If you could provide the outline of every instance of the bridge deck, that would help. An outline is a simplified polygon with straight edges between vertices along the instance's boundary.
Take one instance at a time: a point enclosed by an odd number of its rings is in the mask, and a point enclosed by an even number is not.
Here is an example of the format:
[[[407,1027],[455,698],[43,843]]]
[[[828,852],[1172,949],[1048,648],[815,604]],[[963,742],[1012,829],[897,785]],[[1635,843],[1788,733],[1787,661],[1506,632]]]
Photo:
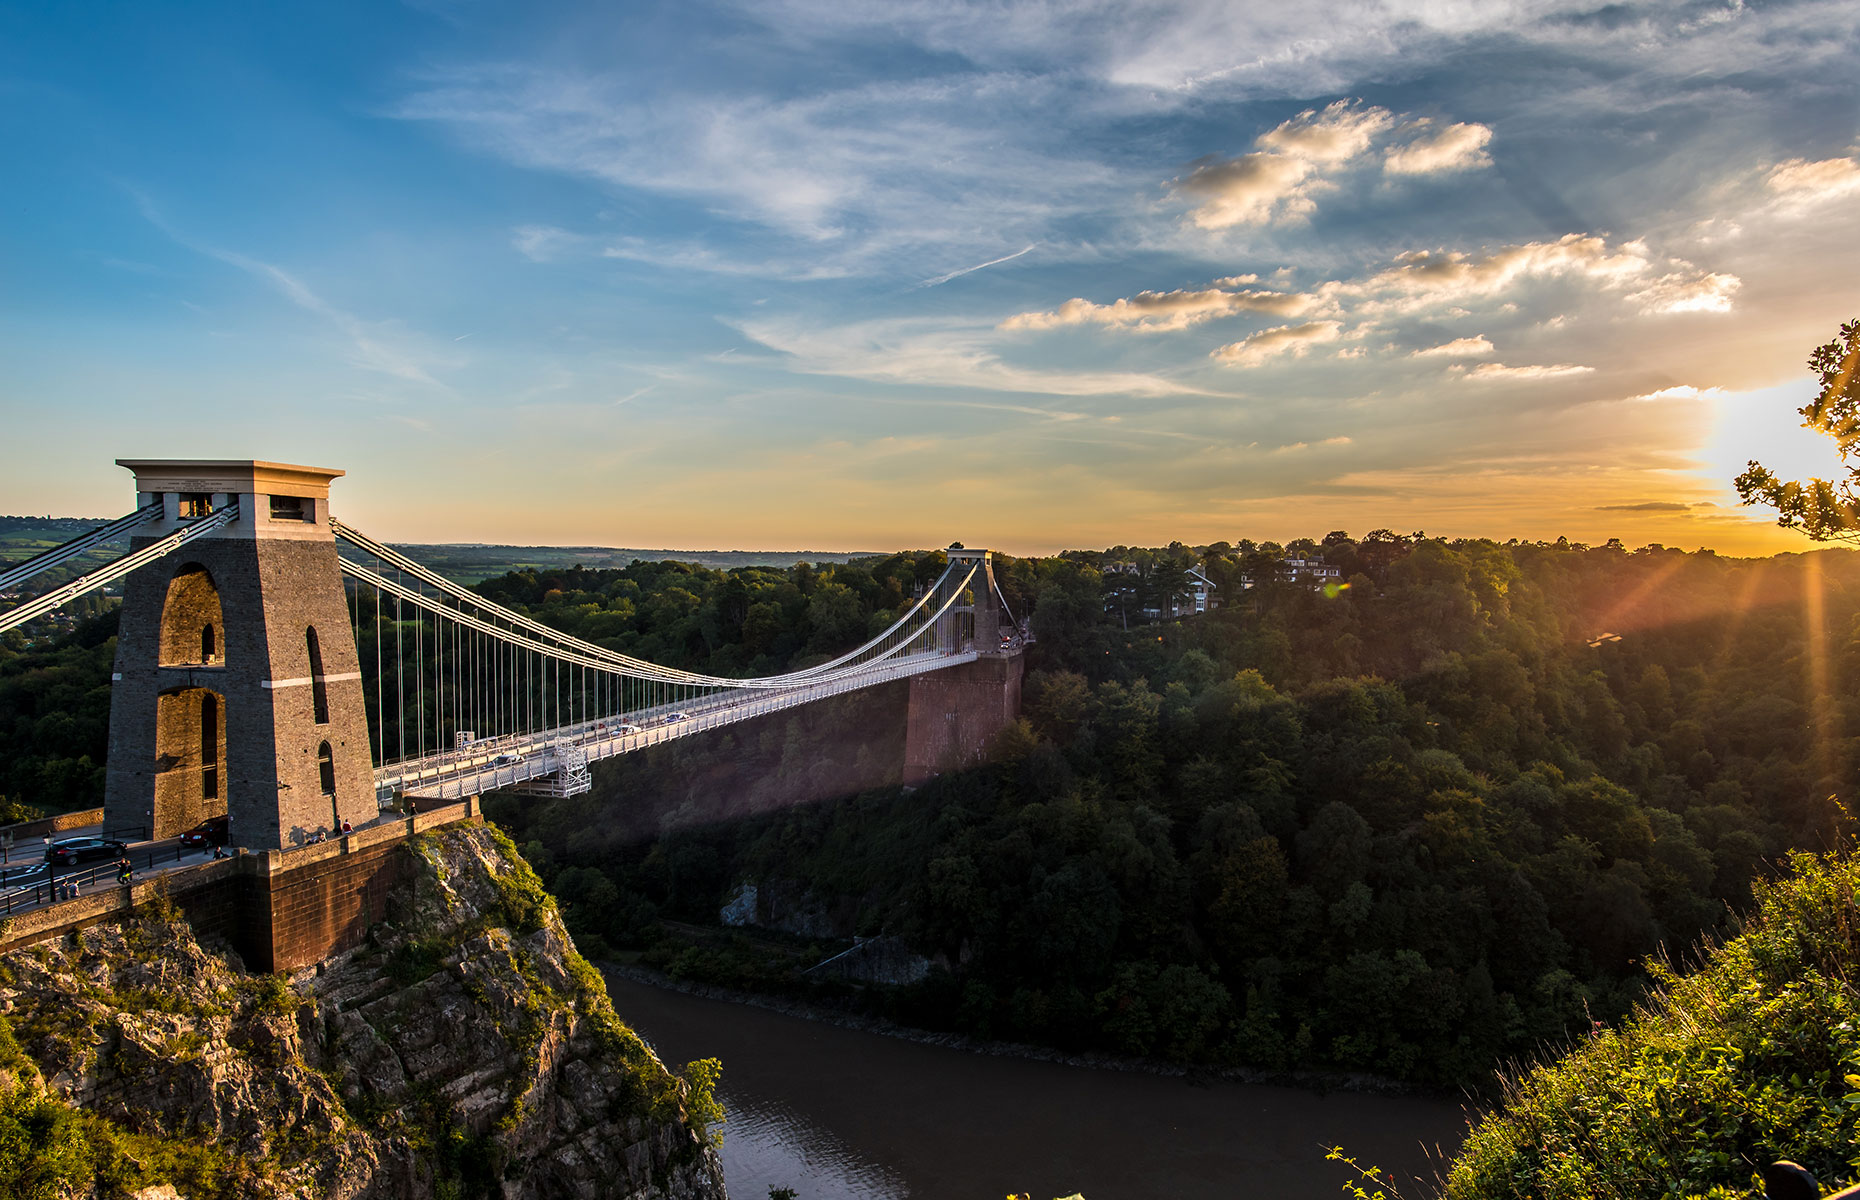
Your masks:
[[[374,772],[378,798],[387,799],[397,792],[421,799],[451,800],[514,787],[572,768],[575,759],[597,761],[843,693],[976,661],[979,656],[973,649],[954,653],[932,652],[888,660],[871,671],[779,692],[733,693],[610,716],[539,732],[478,741],[461,749],[385,765]],[[639,732],[617,732],[624,723],[639,726]]]

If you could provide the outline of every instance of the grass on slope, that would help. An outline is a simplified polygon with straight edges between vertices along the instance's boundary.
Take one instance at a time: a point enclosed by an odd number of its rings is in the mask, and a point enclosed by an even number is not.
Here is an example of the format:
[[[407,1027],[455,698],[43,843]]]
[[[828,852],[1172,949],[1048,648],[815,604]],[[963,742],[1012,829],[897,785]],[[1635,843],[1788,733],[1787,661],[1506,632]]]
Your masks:
[[[1860,1178],[1860,876],[1860,858],[1852,850],[1833,857],[1795,854],[1790,876],[1758,888],[1758,909],[1741,934],[1715,950],[1700,969],[1682,977],[1658,968],[1651,999],[1618,1030],[1600,1031],[1558,1061],[1533,1070],[1511,1084],[1504,1107],[1475,1128],[1450,1172],[1446,1193],[1452,1200],[1725,1197],[1761,1197],[1757,1167],[1783,1157],[1802,1163],[1828,1189]]]

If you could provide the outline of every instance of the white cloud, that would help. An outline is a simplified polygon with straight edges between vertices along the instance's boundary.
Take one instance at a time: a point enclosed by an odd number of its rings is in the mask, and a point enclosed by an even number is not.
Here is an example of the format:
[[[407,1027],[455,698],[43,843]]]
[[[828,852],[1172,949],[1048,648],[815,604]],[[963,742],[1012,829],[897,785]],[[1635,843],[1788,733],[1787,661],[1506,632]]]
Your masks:
[[[1255,139],[1255,151],[1230,158],[1199,162],[1187,176],[1173,180],[1174,191],[1199,202],[1190,212],[1192,223],[1206,230],[1295,219],[1315,210],[1315,195],[1336,186],[1327,173],[1345,168],[1368,152],[1376,140],[1395,126],[1398,119],[1385,108],[1342,99],[1323,108],[1304,111]],[[1469,168],[1491,164],[1482,148],[1492,134],[1485,126],[1460,124],[1420,138],[1390,155],[1386,169],[1408,173]],[[1427,126],[1428,117],[1409,122],[1409,128]]]
[[[1677,400],[1713,399],[1724,395],[1722,389],[1711,387],[1702,389],[1695,386],[1682,384],[1659,389],[1649,392],[1626,397],[1623,402],[1630,403],[1648,403]]]
[[[1341,93],[1360,79],[1412,74],[1469,43],[1493,36],[1528,53],[1588,56],[1670,78],[1694,78],[1703,62],[1766,68],[1800,61],[1806,54],[1844,50],[1839,34],[1851,24],[1851,5],[1838,0],[1816,0],[1792,6],[1679,3],[1641,4],[1596,21],[1594,0],[1381,0],[1310,0],[1297,4],[1247,4],[1224,0],[1161,0],[1139,6],[1108,0],[1050,0],[1022,5],[976,0],[737,0],[739,7],[788,38],[843,46],[848,38],[902,40],[995,69],[1063,69],[1140,94],[1153,103],[1190,102],[1209,96],[1307,96]]]
[[[1090,210],[1127,190],[1121,174],[1054,132],[1052,122],[1017,119],[1053,98],[1058,82],[1017,73],[887,80],[794,89],[733,85],[700,87],[696,77],[669,76],[662,87],[642,95],[639,71],[525,62],[440,70],[392,111],[398,118],[442,124],[472,147],[524,167],[593,180],[612,189],[669,197],[695,207],[719,245],[742,241],[744,224],[787,240],[771,274],[816,276],[867,271],[904,253],[931,250],[942,264],[1000,258],[1047,237],[1054,215]],[[702,249],[687,252],[692,259],[753,268],[757,257]]]
[[[1444,357],[1449,358],[1480,357],[1494,353],[1495,347],[1483,334],[1472,337],[1462,337],[1442,344],[1412,352],[1412,357]]]
[[[1367,298],[1359,307],[1363,313],[1410,313],[1492,296],[1527,280],[1565,278],[1586,280],[1603,289],[1626,291],[1627,299],[1644,314],[1729,311],[1741,280],[1735,275],[1702,271],[1681,259],[1670,259],[1661,264],[1657,276],[1654,253],[1642,242],[1630,241],[1611,248],[1604,237],[1572,233],[1556,241],[1517,244],[1479,255],[1458,251],[1415,251],[1397,257],[1396,265],[1360,283],[1341,286]]]
[[[1404,145],[1391,149],[1384,160],[1384,170],[1392,174],[1422,174],[1457,171],[1491,166],[1492,161],[1485,148],[1493,136],[1490,127],[1475,123],[1455,123],[1422,135]],[[1428,123],[1423,119],[1414,123],[1418,126]]]
[[[1145,292],[1104,305],[1075,297],[1052,311],[1031,311],[1013,315],[998,326],[1002,331],[1043,330],[1090,323],[1139,332],[1178,331],[1218,318],[1251,311],[1279,317],[1298,317],[1317,309],[1323,302],[1315,296],[1262,290],[1227,291],[1216,288],[1196,291]]]
[[[1555,242],[1524,243],[1477,256],[1458,251],[1413,251],[1397,257],[1397,265],[1375,275],[1359,286],[1362,292],[1400,298],[1393,307],[1411,309],[1492,295],[1529,276],[1580,275],[1614,286],[1644,273],[1649,266],[1645,247],[1633,242],[1611,251],[1604,238],[1571,233]]]
[[[1321,110],[1307,110],[1257,138],[1256,145],[1263,150],[1319,164],[1343,163],[1364,153],[1375,137],[1389,129],[1395,120],[1387,110],[1379,107],[1360,107],[1348,100],[1340,100]]]
[[[1591,366],[1567,364],[1510,366],[1498,363],[1483,363],[1466,370],[1462,378],[1473,381],[1536,381],[1568,377],[1590,373],[1595,369]]]
[[[1860,193],[1860,163],[1851,158],[1838,158],[1816,161],[1795,158],[1780,163],[1770,171],[1766,179],[1767,186],[1779,195],[1786,206],[1801,209]]]
[[[1190,212],[1193,223],[1202,229],[1220,229],[1306,215],[1316,207],[1311,192],[1324,185],[1321,180],[1308,183],[1314,167],[1307,160],[1269,153],[1250,153],[1231,159],[1204,163],[1174,183],[1176,191],[1201,202]]]
[[[1334,436],[1314,442],[1300,441],[1279,445],[1268,452],[1272,454],[1294,453],[1311,449],[1315,447],[1352,445],[1353,439],[1347,436]]]
[[[1334,342],[1342,338],[1342,325],[1336,321],[1316,321],[1293,326],[1279,326],[1257,332],[1237,342],[1220,347],[1210,353],[1210,357],[1224,364],[1236,366],[1253,366],[1275,357],[1285,356],[1300,357],[1314,345]]]
[[[564,251],[585,240],[579,235],[553,226],[535,225],[527,225],[514,228],[512,235],[512,245],[520,254],[534,262],[548,262],[556,258]]]
[[[132,190],[131,194],[145,219],[165,236],[185,248],[234,267],[269,285],[292,305],[323,320],[350,341],[350,366],[447,392],[451,390],[431,374],[431,369],[457,365],[456,353],[431,349],[430,340],[407,332],[397,321],[368,321],[325,300],[308,283],[275,264],[194,240],[173,227],[146,196]]]
[[[746,337],[787,357],[784,365],[798,373],[855,378],[873,382],[1059,396],[1129,395],[1151,397],[1206,393],[1162,376],[1138,372],[1046,370],[1003,362],[989,343],[993,334],[987,327],[952,318],[879,319],[832,326],[811,326],[788,320],[753,320],[736,326]],[[1050,417],[1078,418],[1081,414],[1059,414],[1046,410],[1026,409]]]
[[[1629,300],[1640,305],[1642,313],[1653,314],[1691,312],[1729,312],[1732,308],[1732,296],[1741,286],[1742,282],[1737,276],[1720,273],[1693,274],[1669,273],[1628,294]]]

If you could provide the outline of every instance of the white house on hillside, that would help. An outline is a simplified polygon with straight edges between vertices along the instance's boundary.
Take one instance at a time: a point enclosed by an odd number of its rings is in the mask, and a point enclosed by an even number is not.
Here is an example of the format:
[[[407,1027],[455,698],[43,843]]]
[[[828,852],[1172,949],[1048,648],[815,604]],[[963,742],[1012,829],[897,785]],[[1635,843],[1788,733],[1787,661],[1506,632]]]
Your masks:
[[[1341,580],[1341,568],[1325,562],[1323,558],[1318,556],[1288,557],[1279,559],[1276,567],[1278,578],[1282,581],[1302,584],[1314,590]],[[1241,575],[1241,586],[1249,590],[1259,582],[1250,575]]]

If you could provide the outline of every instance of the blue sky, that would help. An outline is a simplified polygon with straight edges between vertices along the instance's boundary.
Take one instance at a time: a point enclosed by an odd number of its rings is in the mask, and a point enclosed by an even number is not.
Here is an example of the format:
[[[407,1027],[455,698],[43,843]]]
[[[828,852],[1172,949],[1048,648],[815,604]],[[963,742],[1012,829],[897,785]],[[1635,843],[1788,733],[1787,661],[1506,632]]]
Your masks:
[[[337,510],[376,534],[397,539],[879,549],[962,540],[1016,551],[1419,528],[1442,534],[1654,541],[1753,553],[1797,544],[1732,503],[1727,481],[1753,452],[1783,470],[1827,469],[1792,413],[1810,391],[1801,363],[1854,309],[1860,238],[1860,9],[1849,3],[1596,5],[1470,2],[1231,4],[761,2],[753,4],[508,5],[437,1],[406,5],[13,5],[0,15],[0,128],[11,167],[0,234],[0,393],[10,437],[0,511],[109,514],[130,502],[115,456],[259,457],[343,467]]]

